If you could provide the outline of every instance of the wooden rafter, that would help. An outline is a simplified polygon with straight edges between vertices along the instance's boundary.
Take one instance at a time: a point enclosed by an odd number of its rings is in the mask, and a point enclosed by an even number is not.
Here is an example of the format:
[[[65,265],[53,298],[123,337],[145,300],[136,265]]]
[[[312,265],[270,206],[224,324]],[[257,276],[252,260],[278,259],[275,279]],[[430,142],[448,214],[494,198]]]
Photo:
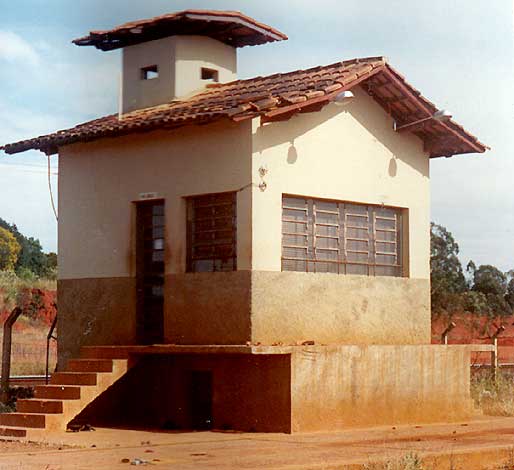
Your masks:
[[[347,86],[342,86],[338,89],[325,95],[306,100],[306,101],[274,109],[264,114],[261,118],[262,123],[280,121],[290,119],[295,113],[302,112],[310,112],[313,110],[319,110],[324,106],[334,99],[337,94],[350,89],[361,83],[385,69],[385,65],[382,65],[354,80]]]
[[[432,118],[430,117],[425,117],[427,118],[420,119],[410,123],[397,127],[396,131],[400,133],[409,132],[414,132],[425,128],[430,122]]]
[[[384,66],[384,72],[389,79],[389,80],[393,82],[397,88],[401,90],[405,95],[409,97],[416,102],[419,107],[426,115],[426,117],[431,117],[435,111],[430,110],[408,87],[401,82],[389,68],[388,66]],[[456,137],[461,141],[470,146],[474,151],[479,152],[483,152],[484,149],[475,143],[470,140],[464,138],[461,134],[445,123],[437,120],[437,125],[442,127],[448,132]]]

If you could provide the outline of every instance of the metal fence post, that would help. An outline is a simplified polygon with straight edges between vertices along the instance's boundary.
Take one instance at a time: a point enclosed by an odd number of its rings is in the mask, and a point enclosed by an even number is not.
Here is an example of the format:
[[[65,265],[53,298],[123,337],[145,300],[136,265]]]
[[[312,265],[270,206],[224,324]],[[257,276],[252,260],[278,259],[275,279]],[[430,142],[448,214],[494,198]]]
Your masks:
[[[491,353],[491,360],[492,376],[494,381],[498,380],[497,379],[499,365],[498,350],[498,337],[505,329],[505,325],[500,325],[495,332],[492,337],[494,349]]]
[[[451,330],[456,327],[456,323],[452,321],[452,322],[449,323],[447,327],[442,334],[442,343],[446,345],[448,344],[448,337]]]
[[[48,386],[49,380],[49,375],[50,375],[49,371],[50,349],[50,342],[53,338],[56,342],[57,338],[54,334],[55,329],[57,324],[57,312],[53,320],[51,327],[47,336],[46,349],[46,361],[45,378],[45,382]],[[54,307],[56,307],[56,305],[54,302]]]
[[[6,404],[9,399],[9,383],[10,379],[11,357],[12,333],[12,327],[22,312],[22,308],[15,307],[4,323],[3,328],[3,338],[2,361],[2,365],[0,389],[0,401]]]

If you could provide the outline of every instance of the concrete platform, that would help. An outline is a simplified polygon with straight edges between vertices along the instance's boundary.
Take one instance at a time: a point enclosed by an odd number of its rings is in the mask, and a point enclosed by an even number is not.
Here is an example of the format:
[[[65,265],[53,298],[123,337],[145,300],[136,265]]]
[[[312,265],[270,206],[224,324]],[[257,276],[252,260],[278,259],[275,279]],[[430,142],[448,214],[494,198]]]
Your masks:
[[[87,417],[88,422],[101,426],[122,424],[128,427],[135,424],[162,427],[166,422],[175,429],[190,429],[196,427],[190,410],[195,408],[191,401],[192,371],[204,371],[212,387],[202,387],[212,405],[212,416],[204,417],[217,428],[251,432],[332,432],[354,426],[375,426],[391,424],[453,422],[469,419],[476,414],[470,394],[470,347],[466,345],[344,345],[276,345],[174,345],[90,346],[81,348],[81,359],[126,359],[133,365],[131,386],[110,395],[112,403],[123,403],[123,409],[115,410],[105,401],[103,412],[96,410]],[[137,416],[140,400],[147,404],[144,415]]]
[[[301,352],[315,352],[336,351],[345,345],[254,345],[250,344],[246,345],[187,345],[165,344],[156,344],[154,345],[90,346],[86,346],[82,348],[81,353],[82,357],[95,357],[104,356],[108,358],[126,358],[133,354],[137,355],[182,354],[261,354],[266,355],[281,354],[291,354]],[[443,345],[435,344],[431,347],[438,348],[446,348],[459,349],[471,352],[490,352],[494,350],[494,346],[486,344],[475,344]],[[393,348],[394,345],[384,346]]]
[[[208,432],[174,433],[112,429],[98,429],[92,432],[46,434],[40,441],[55,447],[50,451],[39,445],[28,451],[0,452],[0,468],[14,468],[35,469],[45,468],[116,469],[129,468],[128,463],[122,463],[122,459],[144,459],[157,466],[178,470],[209,469],[224,469],[311,470],[320,469],[329,470],[358,469],[365,463],[401,457],[409,453],[416,453],[435,470],[453,468],[469,470],[493,468],[513,458],[514,434],[514,418],[489,418],[485,417],[464,423],[351,429],[335,433],[316,433],[291,435]],[[57,450],[55,446],[71,446]]]

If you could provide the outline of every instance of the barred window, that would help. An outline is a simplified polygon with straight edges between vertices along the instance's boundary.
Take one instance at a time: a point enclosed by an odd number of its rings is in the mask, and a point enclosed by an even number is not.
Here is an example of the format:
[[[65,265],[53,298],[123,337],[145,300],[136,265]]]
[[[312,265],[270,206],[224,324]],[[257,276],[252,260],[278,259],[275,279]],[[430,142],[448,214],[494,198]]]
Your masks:
[[[236,244],[236,193],[220,193],[187,198],[187,226],[188,230],[187,257],[187,271],[192,272],[233,271],[237,270]]]
[[[236,193],[220,193],[188,198],[187,203],[188,236],[187,250],[187,271],[192,272],[232,271],[237,269],[236,246]]]
[[[378,276],[402,276],[402,209],[298,197],[283,196],[283,206],[282,224],[282,271],[293,271],[316,272]]]

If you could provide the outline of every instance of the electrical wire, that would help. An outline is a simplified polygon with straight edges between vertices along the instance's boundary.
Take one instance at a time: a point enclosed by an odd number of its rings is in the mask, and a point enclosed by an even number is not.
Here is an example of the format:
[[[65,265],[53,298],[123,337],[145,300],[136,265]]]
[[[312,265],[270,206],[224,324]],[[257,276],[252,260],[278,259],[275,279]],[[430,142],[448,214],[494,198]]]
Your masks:
[[[58,216],[54,200],[51,182],[51,171],[50,156],[48,153],[47,158],[47,170],[48,184],[49,190],[52,209],[55,217],[56,221],[58,221]]]
[[[13,172],[24,173],[30,173],[37,174],[46,173],[47,171],[46,165],[25,165],[27,164],[17,165],[4,163],[0,163],[0,169]],[[54,170],[51,176],[57,176],[58,172]]]

